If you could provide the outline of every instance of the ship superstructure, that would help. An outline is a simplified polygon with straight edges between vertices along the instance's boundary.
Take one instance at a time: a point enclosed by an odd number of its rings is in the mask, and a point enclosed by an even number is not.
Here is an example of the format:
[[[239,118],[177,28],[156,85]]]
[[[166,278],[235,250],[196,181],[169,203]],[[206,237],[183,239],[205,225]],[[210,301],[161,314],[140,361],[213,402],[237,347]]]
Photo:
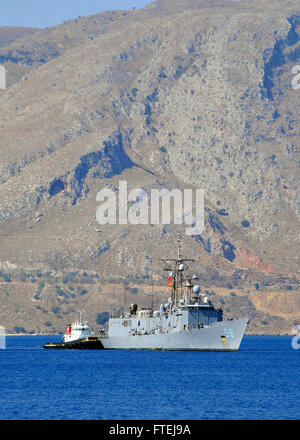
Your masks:
[[[83,340],[91,336],[94,336],[94,334],[90,329],[88,326],[86,321],[82,322],[82,311],[79,311],[79,318],[72,323],[72,325],[68,325],[66,331],[66,332],[63,337],[63,341],[66,343],[76,341]]]
[[[181,240],[179,236],[177,258],[160,260],[165,263],[165,269],[168,273],[168,284],[171,288],[170,298],[165,304],[161,304],[159,310],[143,308],[139,311],[137,304],[131,304],[129,311],[116,318],[112,316],[109,320],[108,337],[101,339],[104,348],[115,349],[142,349],[165,350],[186,350],[237,351],[239,347],[249,319],[246,317],[233,320],[223,321],[223,311],[214,307],[207,295],[202,294],[200,286],[196,283],[197,277],[188,273],[188,269],[195,260],[181,257]]]

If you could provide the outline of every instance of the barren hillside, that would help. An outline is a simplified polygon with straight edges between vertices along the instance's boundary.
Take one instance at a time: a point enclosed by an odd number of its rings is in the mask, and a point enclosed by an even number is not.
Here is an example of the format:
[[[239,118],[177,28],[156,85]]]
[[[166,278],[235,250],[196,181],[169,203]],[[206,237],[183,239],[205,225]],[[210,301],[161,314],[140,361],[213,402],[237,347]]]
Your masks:
[[[110,310],[112,283],[122,299],[125,288],[143,302],[151,301],[147,290],[152,283],[157,300],[161,300],[166,280],[158,260],[160,256],[176,253],[176,233],[183,233],[183,251],[197,260],[193,270],[199,275],[203,290],[210,293],[212,301],[222,306],[228,316],[250,315],[249,331],[253,333],[289,333],[294,321],[300,319],[299,220],[300,216],[299,189],[300,91],[292,88],[292,67],[300,63],[300,9],[298,0],[266,0],[237,2],[200,0],[157,0],[141,10],[107,12],[82,18],[42,30],[22,30],[0,29],[0,62],[7,68],[8,89],[0,92],[0,299],[0,323],[13,332],[15,327],[38,332],[61,331],[79,306],[84,306],[94,324],[98,313]],[[119,189],[119,181],[127,180],[129,189],[142,188],[149,193],[152,188],[202,188],[205,192],[205,229],[202,235],[187,237],[180,225],[99,225],[96,220],[96,193],[103,188]]]

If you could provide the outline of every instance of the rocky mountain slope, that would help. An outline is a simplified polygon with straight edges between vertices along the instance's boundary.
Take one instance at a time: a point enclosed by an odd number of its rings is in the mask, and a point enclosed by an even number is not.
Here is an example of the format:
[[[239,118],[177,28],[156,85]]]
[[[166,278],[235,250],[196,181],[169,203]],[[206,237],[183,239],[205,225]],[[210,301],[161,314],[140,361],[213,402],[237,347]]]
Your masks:
[[[61,330],[78,306],[84,306],[94,323],[97,314],[110,309],[113,282],[117,291],[133,289],[136,300],[149,303],[148,286],[154,284],[158,301],[164,292],[165,275],[158,260],[159,256],[176,252],[176,235],[179,230],[183,233],[183,250],[198,260],[193,269],[199,276],[203,287],[230,317],[246,313],[251,316],[250,333],[288,333],[300,314],[299,225],[300,207],[299,187],[300,91],[292,88],[292,67],[300,63],[300,10],[298,1],[267,0],[238,2],[199,0],[157,0],[141,10],[107,12],[74,20],[51,28],[18,33],[13,37],[0,28],[0,62],[7,68],[8,89],[0,92],[0,296],[1,300],[0,323],[12,331],[16,328],[40,332]],[[96,193],[103,188],[119,189],[119,181],[127,180],[129,188],[143,188],[149,195],[152,188],[203,188],[205,192],[205,230],[201,235],[190,237],[184,235],[184,228],[174,225],[99,225],[96,220]]]

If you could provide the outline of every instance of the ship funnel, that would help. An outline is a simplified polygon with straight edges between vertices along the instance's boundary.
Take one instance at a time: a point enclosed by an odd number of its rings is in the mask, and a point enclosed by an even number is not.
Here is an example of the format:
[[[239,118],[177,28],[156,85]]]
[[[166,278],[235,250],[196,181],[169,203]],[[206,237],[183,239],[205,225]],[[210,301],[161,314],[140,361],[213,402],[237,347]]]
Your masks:
[[[68,335],[72,334],[71,333],[72,328],[71,325],[68,325],[66,330],[66,334]]]
[[[136,315],[137,311],[137,304],[131,304],[129,308],[130,314],[132,315]]]

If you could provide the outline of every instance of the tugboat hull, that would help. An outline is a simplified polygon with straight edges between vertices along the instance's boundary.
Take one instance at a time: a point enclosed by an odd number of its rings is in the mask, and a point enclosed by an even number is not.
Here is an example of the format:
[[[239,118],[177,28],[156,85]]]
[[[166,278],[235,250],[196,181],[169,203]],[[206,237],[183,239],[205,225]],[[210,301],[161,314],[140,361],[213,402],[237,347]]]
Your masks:
[[[104,348],[102,342],[97,338],[90,338],[86,339],[80,340],[75,341],[58,343],[49,343],[45,344],[43,348],[46,349],[102,349]]]

